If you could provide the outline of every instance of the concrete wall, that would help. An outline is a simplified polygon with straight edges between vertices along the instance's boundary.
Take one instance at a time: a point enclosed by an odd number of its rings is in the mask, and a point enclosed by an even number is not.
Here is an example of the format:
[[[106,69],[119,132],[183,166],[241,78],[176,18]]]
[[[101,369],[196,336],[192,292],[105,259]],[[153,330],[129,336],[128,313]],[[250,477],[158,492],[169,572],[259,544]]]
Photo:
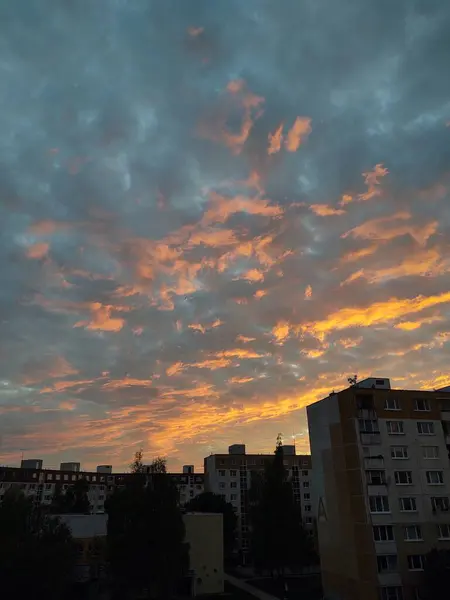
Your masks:
[[[195,595],[207,594],[224,593],[224,567],[223,544],[223,514],[199,513],[187,513],[183,516],[186,529],[186,540],[190,546],[190,568],[195,574]]]

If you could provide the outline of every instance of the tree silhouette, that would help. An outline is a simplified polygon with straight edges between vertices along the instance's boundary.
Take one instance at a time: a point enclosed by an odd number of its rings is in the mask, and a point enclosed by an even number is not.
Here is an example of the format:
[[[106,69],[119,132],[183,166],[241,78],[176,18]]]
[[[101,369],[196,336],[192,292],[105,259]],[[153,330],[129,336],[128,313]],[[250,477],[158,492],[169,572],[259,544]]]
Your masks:
[[[280,435],[277,441],[273,460],[266,462],[264,473],[259,476],[252,476],[252,484],[250,493],[251,549],[253,559],[256,567],[268,569],[274,574],[283,577],[286,568],[296,569],[310,564],[314,558],[314,553],[312,541],[303,527],[300,508],[295,501],[292,486],[288,478],[288,474],[283,463],[283,448]]]
[[[160,598],[169,598],[178,578],[188,567],[188,548],[184,542],[185,534],[184,524],[178,504],[178,491],[165,469],[165,462],[160,459],[152,464],[156,471],[147,476],[142,473],[140,467],[126,478],[124,488],[116,490],[107,500],[105,507],[108,517],[108,551],[115,592],[118,599],[130,592],[137,593],[155,594]],[[142,462],[142,453],[136,462],[139,466]]]
[[[0,579],[4,598],[40,598],[59,599],[66,596],[71,586],[76,557],[76,553],[70,530],[55,517],[48,514],[42,506],[34,506],[31,499],[27,498],[19,491],[12,489],[6,493],[0,507],[0,530],[1,534],[0,553]]]

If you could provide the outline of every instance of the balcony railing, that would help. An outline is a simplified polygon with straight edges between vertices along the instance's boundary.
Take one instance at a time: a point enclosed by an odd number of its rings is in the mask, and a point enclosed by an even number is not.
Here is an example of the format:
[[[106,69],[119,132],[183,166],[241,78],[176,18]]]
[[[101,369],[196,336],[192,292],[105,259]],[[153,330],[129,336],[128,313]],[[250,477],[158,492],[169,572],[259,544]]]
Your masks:
[[[381,437],[379,432],[360,432],[360,436],[361,444],[364,445],[380,445],[381,443]]]

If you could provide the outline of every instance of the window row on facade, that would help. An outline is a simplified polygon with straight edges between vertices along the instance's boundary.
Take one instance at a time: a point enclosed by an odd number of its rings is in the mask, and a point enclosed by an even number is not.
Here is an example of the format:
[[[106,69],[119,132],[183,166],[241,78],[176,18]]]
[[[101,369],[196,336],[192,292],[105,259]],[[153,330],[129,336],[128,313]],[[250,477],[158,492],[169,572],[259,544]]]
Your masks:
[[[388,496],[382,495],[375,495],[373,496],[369,496],[369,507],[371,513],[391,513],[390,502]],[[448,496],[437,496],[430,498],[431,508],[433,512],[446,512],[450,511],[450,500]],[[402,497],[398,499],[399,505],[399,510],[402,512],[418,512],[417,503],[417,498],[413,496],[409,497]]]
[[[358,419],[359,425],[359,431],[362,433],[376,434],[380,433],[379,420],[377,419]],[[386,420],[386,430],[389,435],[405,435],[404,420]],[[417,435],[435,435],[435,424],[431,421],[417,421],[416,425]]]
[[[392,525],[373,525],[373,537],[375,542],[391,542],[395,541],[394,528]],[[423,541],[422,530],[421,526],[416,524],[412,525],[403,526],[403,533],[404,531],[403,540],[406,541]],[[439,540],[450,540],[450,523],[445,524],[436,524],[437,536]]]

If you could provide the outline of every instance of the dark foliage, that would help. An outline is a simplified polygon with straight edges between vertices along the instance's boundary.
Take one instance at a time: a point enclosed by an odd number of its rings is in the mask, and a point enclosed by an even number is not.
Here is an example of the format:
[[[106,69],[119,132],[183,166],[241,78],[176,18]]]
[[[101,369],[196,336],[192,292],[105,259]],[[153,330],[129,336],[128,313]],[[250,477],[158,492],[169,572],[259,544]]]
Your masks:
[[[4,598],[36,598],[59,599],[65,597],[72,585],[76,554],[75,546],[69,529],[55,517],[48,514],[39,506],[35,508],[31,499],[25,497],[21,492],[10,490],[5,495],[0,507],[0,579]]]
[[[107,501],[105,507],[108,514],[108,553],[115,592],[118,598],[127,593],[146,593],[148,597],[169,598],[173,591],[177,578],[187,571],[189,562],[188,549],[184,541],[185,535],[184,523],[178,505],[178,491],[163,467],[163,461],[158,458],[158,471],[150,475],[144,475],[138,463],[136,470],[126,479],[125,487],[116,491]],[[138,462],[142,463],[142,454]]]

